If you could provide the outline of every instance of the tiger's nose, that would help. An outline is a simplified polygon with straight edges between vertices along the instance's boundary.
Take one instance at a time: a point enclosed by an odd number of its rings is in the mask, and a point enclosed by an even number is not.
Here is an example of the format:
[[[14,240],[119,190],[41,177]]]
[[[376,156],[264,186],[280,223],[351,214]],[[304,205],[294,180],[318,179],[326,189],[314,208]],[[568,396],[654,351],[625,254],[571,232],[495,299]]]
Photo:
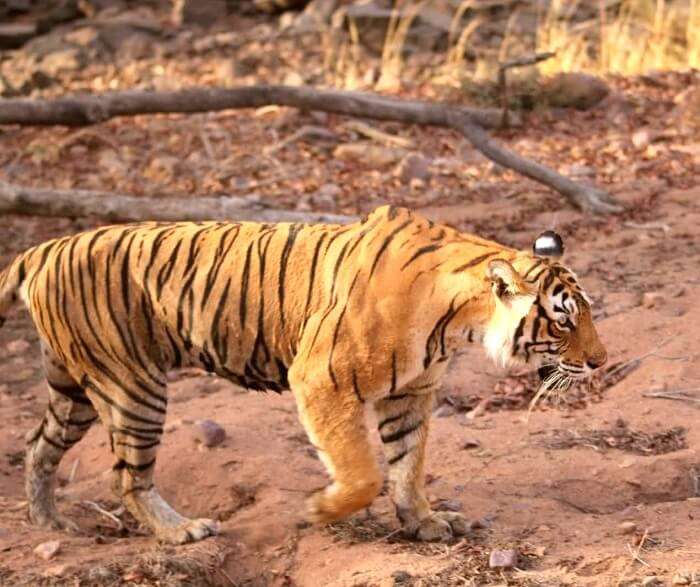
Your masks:
[[[589,356],[586,362],[588,367],[594,370],[599,368],[604,365],[607,361],[607,352],[603,351],[590,356]]]

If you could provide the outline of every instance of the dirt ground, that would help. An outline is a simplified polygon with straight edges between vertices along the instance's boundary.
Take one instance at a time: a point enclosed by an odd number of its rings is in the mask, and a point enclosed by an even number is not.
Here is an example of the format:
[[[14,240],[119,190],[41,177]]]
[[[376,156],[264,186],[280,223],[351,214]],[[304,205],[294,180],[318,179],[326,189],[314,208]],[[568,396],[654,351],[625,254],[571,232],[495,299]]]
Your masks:
[[[497,372],[478,349],[468,349],[454,361],[430,432],[427,488],[435,507],[462,511],[475,522],[472,534],[452,544],[418,544],[402,538],[385,492],[368,510],[342,523],[320,528],[303,523],[304,497],[327,482],[324,472],[299,424],[292,396],[248,392],[216,378],[199,377],[173,382],[166,434],[157,465],[157,481],[165,498],[186,515],[219,518],[222,535],[194,545],[160,546],[123,513],[110,491],[108,475],[112,463],[104,430],[97,426],[62,461],[59,508],[80,523],[81,536],[37,530],[27,523],[23,490],[23,436],[41,418],[46,402],[37,338],[24,311],[15,313],[0,332],[0,585],[97,585],[380,586],[403,585],[700,585],[700,307],[700,145],[695,134],[674,127],[680,95],[698,83],[696,73],[609,80],[613,91],[604,103],[588,111],[556,110],[534,111],[523,128],[495,133],[500,142],[561,171],[589,173],[627,205],[627,212],[612,217],[587,217],[569,207],[556,194],[490,164],[451,131],[383,124],[377,127],[415,142],[415,151],[431,158],[431,177],[422,184],[405,185],[387,167],[337,160],[327,145],[302,139],[261,157],[265,150],[305,125],[322,126],[342,140],[356,140],[342,118],[277,108],[188,117],[158,116],[113,121],[87,129],[0,128],[0,180],[47,187],[99,187],[149,196],[253,192],[272,206],[359,214],[387,202],[411,207],[435,219],[513,246],[528,247],[541,229],[556,228],[565,238],[568,262],[592,297],[599,331],[610,353],[609,378],[528,413],[532,378]],[[90,219],[0,216],[2,265],[24,248],[48,238],[97,225]],[[189,62],[193,71],[176,70],[183,85],[216,69],[223,56],[197,56],[188,61],[168,54],[161,77]],[[224,444],[209,450],[194,442],[193,421],[214,418],[228,432]],[[101,74],[100,85],[134,72],[94,65],[66,76],[66,92]],[[513,548],[521,554],[516,570],[489,569],[490,551]],[[37,544],[60,540],[60,551],[48,562],[32,553]],[[641,129],[649,129],[649,142],[631,139]],[[417,85],[405,93],[412,97],[431,93]],[[134,69],[148,72],[153,64],[144,57]],[[275,71],[290,67],[291,52]]]

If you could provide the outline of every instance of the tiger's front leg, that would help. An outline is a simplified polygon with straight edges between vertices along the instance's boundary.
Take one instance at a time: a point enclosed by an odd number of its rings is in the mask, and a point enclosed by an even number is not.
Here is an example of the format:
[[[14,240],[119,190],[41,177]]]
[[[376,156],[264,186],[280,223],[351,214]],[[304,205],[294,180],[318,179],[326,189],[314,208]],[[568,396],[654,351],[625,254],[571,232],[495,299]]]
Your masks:
[[[425,452],[430,418],[434,395],[434,389],[416,391],[408,387],[398,391],[392,396],[375,402],[379,430],[385,453],[389,466],[389,478],[392,496],[398,517],[408,535],[424,541],[449,540],[454,536],[463,535],[469,530],[467,520],[460,514],[452,512],[438,512],[432,511],[425,495],[424,484],[424,468]]]

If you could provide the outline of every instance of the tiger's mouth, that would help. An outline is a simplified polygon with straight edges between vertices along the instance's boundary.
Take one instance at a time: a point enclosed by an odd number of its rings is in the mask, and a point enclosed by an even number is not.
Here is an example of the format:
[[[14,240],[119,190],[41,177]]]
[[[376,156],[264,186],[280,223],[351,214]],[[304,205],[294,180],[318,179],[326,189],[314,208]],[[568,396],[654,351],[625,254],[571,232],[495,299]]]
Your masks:
[[[548,364],[542,366],[538,368],[538,374],[541,380],[544,381],[554,374],[553,373],[557,370],[556,364]]]

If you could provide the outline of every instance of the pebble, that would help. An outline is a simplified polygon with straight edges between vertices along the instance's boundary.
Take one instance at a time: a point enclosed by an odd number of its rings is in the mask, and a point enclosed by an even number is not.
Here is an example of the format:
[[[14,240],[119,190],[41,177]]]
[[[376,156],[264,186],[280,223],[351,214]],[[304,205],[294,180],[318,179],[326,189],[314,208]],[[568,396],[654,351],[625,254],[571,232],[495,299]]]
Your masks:
[[[458,500],[442,500],[436,504],[435,508],[437,511],[460,512],[463,510],[463,503]]]
[[[226,438],[226,432],[219,424],[211,420],[200,420],[195,423],[194,432],[196,441],[200,442],[207,447],[214,447],[220,445]]]
[[[489,567],[494,569],[499,568],[512,568],[516,566],[518,562],[518,552],[514,549],[510,549],[506,550],[495,550],[491,551],[489,559]]]
[[[34,550],[34,553],[45,560],[50,560],[59,552],[61,545],[60,541],[54,540],[55,541],[50,541],[39,544]]]
[[[419,153],[408,153],[398,164],[394,171],[394,176],[398,177],[403,183],[410,183],[415,179],[426,181],[430,178],[431,174],[429,167],[431,161]]]
[[[675,574],[672,579],[672,585],[689,585],[691,582],[691,580],[687,573],[680,572]]]
[[[642,306],[648,309],[658,305],[663,301],[663,294],[659,292],[645,292],[642,296]]]
[[[23,339],[18,339],[7,343],[6,348],[7,352],[12,355],[16,354],[20,354],[25,352],[31,348],[31,344],[27,341]]]
[[[659,578],[653,575],[651,575],[643,578],[641,583],[642,587],[659,587],[663,586],[663,581],[659,580]]]
[[[394,581],[394,585],[408,583],[412,578],[411,574],[406,571],[402,570],[398,570],[393,572],[391,576]]]
[[[637,529],[636,523],[630,521],[626,521],[621,523],[618,527],[622,534],[630,534],[634,533]]]
[[[434,416],[438,418],[442,418],[449,417],[455,414],[455,408],[448,404],[443,404],[437,408],[434,412]]]

